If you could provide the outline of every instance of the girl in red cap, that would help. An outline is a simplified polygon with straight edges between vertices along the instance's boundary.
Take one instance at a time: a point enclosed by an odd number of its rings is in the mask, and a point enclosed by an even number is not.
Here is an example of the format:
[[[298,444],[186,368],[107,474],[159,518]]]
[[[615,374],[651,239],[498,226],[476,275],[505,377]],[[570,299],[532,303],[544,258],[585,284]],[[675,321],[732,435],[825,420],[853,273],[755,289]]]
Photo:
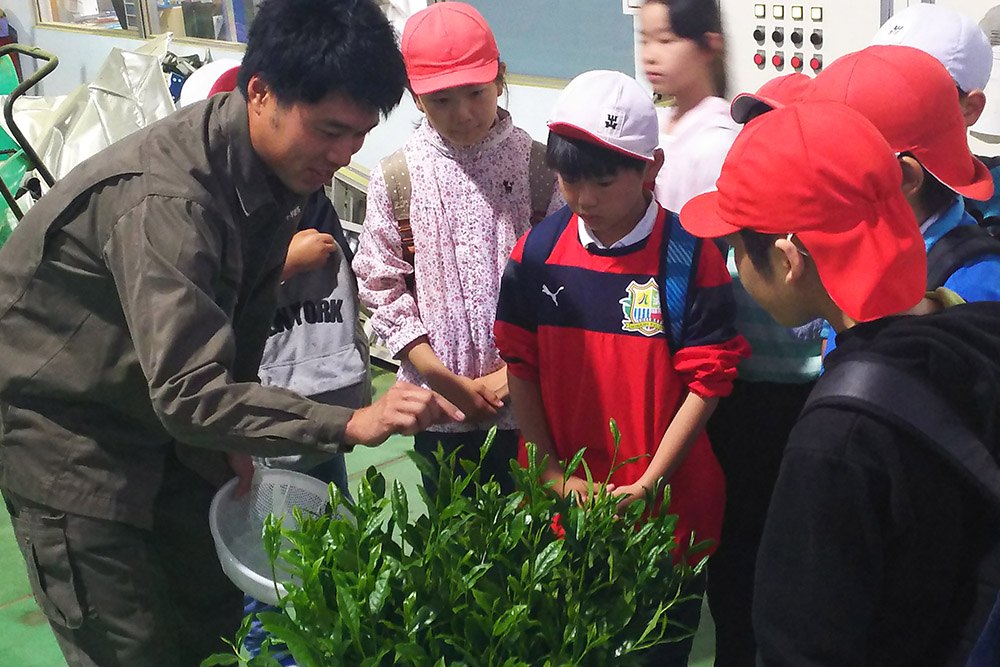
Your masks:
[[[506,368],[497,351],[492,333],[502,272],[515,242],[536,220],[562,203],[555,194],[554,177],[544,165],[544,147],[514,125],[508,112],[498,106],[506,74],[493,33],[478,11],[464,2],[436,3],[412,16],[405,25],[401,46],[414,102],[425,117],[402,149],[384,160],[372,173],[364,230],[354,266],[360,280],[360,297],[372,312],[371,324],[400,362],[399,379],[436,390],[459,407],[467,417],[464,423],[435,428],[415,435],[415,450],[431,459],[439,443],[448,451],[458,450],[461,457],[477,460],[488,429],[496,424],[500,431],[483,465],[482,478],[495,477],[505,492],[512,489],[508,463],[516,455],[518,439],[513,416],[507,407]],[[433,491],[436,481],[425,476],[423,484]]]

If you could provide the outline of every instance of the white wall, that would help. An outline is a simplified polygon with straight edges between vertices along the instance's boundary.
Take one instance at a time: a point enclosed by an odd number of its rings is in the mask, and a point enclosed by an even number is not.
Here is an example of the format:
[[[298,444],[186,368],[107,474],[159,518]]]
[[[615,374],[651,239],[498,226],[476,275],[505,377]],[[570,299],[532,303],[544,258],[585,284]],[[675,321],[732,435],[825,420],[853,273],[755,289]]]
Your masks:
[[[34,37],[36,17],[34,0],[5,0],[3,8],[8,19],[9,25],[17,31],[19,43],[29,45],[34,45]],[[21,58],[23,68],[29,72],[34,71],[32,60],[25,58]]]

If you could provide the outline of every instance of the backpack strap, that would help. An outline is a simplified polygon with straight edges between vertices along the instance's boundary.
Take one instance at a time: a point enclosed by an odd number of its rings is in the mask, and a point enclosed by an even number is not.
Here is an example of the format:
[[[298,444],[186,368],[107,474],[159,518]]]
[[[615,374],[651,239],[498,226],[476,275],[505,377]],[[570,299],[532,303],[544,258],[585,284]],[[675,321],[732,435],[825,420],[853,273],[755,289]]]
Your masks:
[[[954,228],[939,239],[928,252],[927,259],[928,264],[927,289],[932,290],[942,286],[953,273],[971,260],[987,255],[994,255],[1000,257],[1000,240],[994,237],[985,229],[977,225],[965,224]]]
[[[665,231],[666,247],[661,262],[661,309],[665,306],[664,313],[667,317],[667,326],[665,330],[672,350],[676,351],[682,347],[686,331],[686,318],[689,305],[690,286],[697,269],[697,260],[701,241],[682,227],[676,214],[663,210],[668,217]]]
[[[529,156],[529,179],[531,218],[532,227],[546,217],[552,197],[555,180],[555,173],[546,164],[546,145],[537,141],[532,141]]]
[[[881,361],[869,360],[850,360],[828,369],[806,401],[802,414],[821,406],[847,407],[861,410],[875,417],[888,417],[892,422],[913,434],[939,454],[986,498],[995,510],[1000,512],[1000,467],[991,450],[964,424],[940,394],[927,383]]]
[[[414,268],[415,250],[415,243],[410,221],[410,207],[412,190],[410,174],[406,160],[404,149],[400,148],[385,158],[380,162],[387,188],[387,192],[392,206],[400,237],[400,243],[402,259]],[[415,293],[414,275],[411,271],[406,280],[407,287],[411,293]]]
[[[573,215],[568,204],[547,217],[544,224],[535,225],[527,234],[522,251],[521,264],[531,272],[534,278],[541,279],[541,270]]]

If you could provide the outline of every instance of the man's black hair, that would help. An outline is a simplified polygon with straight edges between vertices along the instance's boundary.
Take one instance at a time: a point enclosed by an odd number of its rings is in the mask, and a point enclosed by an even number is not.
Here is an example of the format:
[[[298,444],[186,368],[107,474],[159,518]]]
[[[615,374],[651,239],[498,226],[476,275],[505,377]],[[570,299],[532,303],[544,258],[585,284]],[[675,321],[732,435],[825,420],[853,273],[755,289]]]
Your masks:
[[[770,278],[773,274],[770,253],[776,241],[783,236],[776,234],[767,234],[747,229],[740,229],[739,234],[745,251],[755,270],[766,278]]]
[[[355,102],[386,114],[399,104],[407,82],[404,64],[392,26],[374,0],[266,0],[259,7],[250,29],[246,52],[239,72],[238,87],[246,98],[249,79],[256,74],[264,80],[282,104],[301,102],[316,103],[335,91],[346,93]]]
[[[571,182],[583,179],[597,179],[615,176],[621,169],[630,169],[641,173],[645,169],[647,162],[586,141],[561,136],[551,132],[548,136],[546,156],[546,164],[561,175],[566,180]]]

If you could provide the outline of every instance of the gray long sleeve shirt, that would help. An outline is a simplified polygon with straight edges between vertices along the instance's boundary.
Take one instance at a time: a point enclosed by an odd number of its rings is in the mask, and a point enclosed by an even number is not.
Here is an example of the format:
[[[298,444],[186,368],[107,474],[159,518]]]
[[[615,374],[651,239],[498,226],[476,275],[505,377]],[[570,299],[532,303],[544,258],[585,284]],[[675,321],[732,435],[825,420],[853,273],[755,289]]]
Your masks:
[[[302,202],[272,175],[251,147],[246,103],[238,91],[189,107],[119,142],[75,168],[29,211],[0,253],[0,487],[58,509],[149,527],[166,453],[174,443],[266,455],[340,451],[351,410],[315,403],[285,389],[260,386],[257,373],[275,307],[276,290],[289,241],[296,228]]]

